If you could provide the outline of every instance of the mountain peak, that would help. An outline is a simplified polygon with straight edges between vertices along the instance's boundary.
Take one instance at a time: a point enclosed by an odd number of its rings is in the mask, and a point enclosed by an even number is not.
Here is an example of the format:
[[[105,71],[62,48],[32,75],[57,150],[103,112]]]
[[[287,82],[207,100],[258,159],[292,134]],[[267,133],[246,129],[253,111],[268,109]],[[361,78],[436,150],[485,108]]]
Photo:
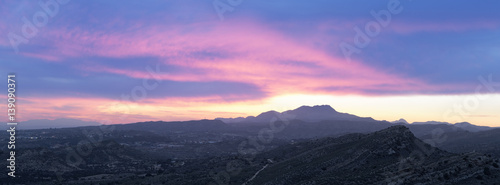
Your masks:
[[[394,121],[390,122],[393,123],[398,123],[409,124],[405,119],[401,118],[401,119]]]
[[[447,122],[433,121],[428,121],[424,122],[414,122],[411,124],[418,125],[432,124],[437,125],[441,124],[444,125],[450,125],[452,124]]]
[[[329,105],[316,105],[312,106],[302,106],[296,109],[292,110],[293,111],[316,111],[333,112],[337,112],[336,110]]]
[[[329,105],[317,105],[313,106],[301,106],[295,109],[282,112],[282,113],[275,111],[270,111],[264,112],[255,117],[253,116],[249,116],[245,118],[216,118],[227,123],[236,123],[240,122],[253,123],[267,123],[275,117],[281,115],[281,116],[288,115],[294,119],[303,121],[308,122],[331,121],[337,121],[341,120],[350,121],[375,121],[371,118],[365,118],[345,113],[338,112],[333,108]]]
[[[257,117],[262,117],[265,116],[263,117],[273,116],[277,114],[281,114],[279,112],[272,110],[270,111],[264,112],[258,115]]]
[[[469,131],[474,132],[483,131],[493,129],[490,127],[484,126],[480,126],[474,125],[468,122],[459,122],[461,123],[457,123],[453,124],[453,126]]]
[[[285,113],[295,115],[312,115],[317,116],[334,115],[339,113],[329,105],[316,105],[314,106],[302,106],[293,110],[289,110],[282,113]]]
[[[411,132],[408,127],[407,127],[403,125],[394,125],[396,126],[392,126],[386,129],[380,131],[389,132],[393,132],[402,133],[407,132],[411,133]]]
[[[453,125],[458,126],[470,126],[474,125],[468,122],[458,122],[460,123],[456,123]]]
[[[357,121],[371,121],[374,119],[368,118],[364,118],[353,115],[346,113],[337,112],[337,111],[330,106],[328,105],[317,105],[315,106],[302,106],[296,109],[283,112],[284,113],[296,116],[295,119],[301,120],[309,122],[313,122],[329,120],[336,120]]]

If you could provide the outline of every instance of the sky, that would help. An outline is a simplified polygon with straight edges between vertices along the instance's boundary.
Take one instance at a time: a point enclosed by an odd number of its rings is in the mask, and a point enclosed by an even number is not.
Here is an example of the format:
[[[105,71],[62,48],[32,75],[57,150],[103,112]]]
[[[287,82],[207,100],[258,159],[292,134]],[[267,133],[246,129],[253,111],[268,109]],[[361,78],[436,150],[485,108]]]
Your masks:
[[[355,0],[351,1],[329,0],[304,1],[294,0],[239,0],[127,1],[115,0],[103,1],[49,0],[33,1],[0,1],[0,75],[7,79],[7,74],[16,74],[17,120],[70,118],[100,122],[106,124],[156,120],[173,121],[248,116],[271,110],[284,111],[304,105],[330,105],[338,111],[376,119],[392,121],[403,118],[410,122],[423,121],[469,122],[478,125],[499,126],[500,84],[500,2],[492,0],[477,1],[455,0],[432,1],[392,0]],[[7,87],[4,81],[0,91],[7,93]],[[0,120],[7,120],[7,114],[0,114]]]

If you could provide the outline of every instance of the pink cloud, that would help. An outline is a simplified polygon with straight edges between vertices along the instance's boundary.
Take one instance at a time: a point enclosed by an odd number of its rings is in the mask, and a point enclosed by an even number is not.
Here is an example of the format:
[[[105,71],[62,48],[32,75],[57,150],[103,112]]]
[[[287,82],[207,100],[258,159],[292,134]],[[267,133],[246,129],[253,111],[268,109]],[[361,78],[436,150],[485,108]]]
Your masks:
[[[138,105],[137,103],[99,98],[83,98],[67,97],[41,98],[35,97],[23,98],[19,98],[18,110],[20,110],[16,116],[18,122],[36,119],[46,119],[69,118],[91,121],[95,121],[106,124],[111,123],[127,123],[138,122],[148,120],[164,120],[168,121],[191,120],[206,118],[212,119],[218,116],[232,117],[243,116],[248,116],[246,113],[213,111],[203,111],[202,107],[211,106],[216,106],[225,103],[223,98],[215,96],[209,96],[205,97],[177,97],[161,99],[154,99],[142,102]],[[7,120],[6,114],[1,114],[0,119]],[[0,109],[6,111],[6,107]],[[60,108],[62,107],[73,107],[71,108]]]
[[[20,54],[27,57],[42,59],[45,61],[57,62],[61,60],[61,58],[55,55],[51,54],[40,53],[26,52],[21,52]]]
[[[405,89],[411,91],[429,87],[424,83],[414,79],[409,79],[377,70],[358,61],[348,62],[342,57],[336,57],[324,51],[316,49],[309,44],[286,36],[279,32],[252,21],[238,22],[210,23],[198,23],[180,27],[172,26],[160,26],[144,27],[143,31],[93,32],[76,29],[69,30],[63,29],[47,32],[46,37],[51,37],[57,49],[41,57],[56,56],[64,58],[75,58],[83,56],[95,56],[121,58],[140,56],[152,56],[162,58],[165,64],[177,66],[185,70],[181,72],[174,72],[160,75],[163,80],[186,81],[231,81],[255,84],[271,95],[291,93],[317,92],[328,93],[327,87],[335,86],[354,89],[346,92],[332,91],[336,93],[362,93],[364,89]],[[88,66],[84,70],[120,74],[138,78],[146,78],[150,75],[142,69],[130,70],[100,66]],[[189,71],[203,71],[202,73]],[[204,56],[203,53],[212,53]]]

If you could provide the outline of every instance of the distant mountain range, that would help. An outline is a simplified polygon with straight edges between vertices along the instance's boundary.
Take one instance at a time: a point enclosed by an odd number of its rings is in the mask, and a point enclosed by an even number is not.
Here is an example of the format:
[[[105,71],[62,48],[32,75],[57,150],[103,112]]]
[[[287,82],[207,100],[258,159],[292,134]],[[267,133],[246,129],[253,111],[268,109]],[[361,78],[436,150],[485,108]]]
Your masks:
[[[294,119],[309,122],[327,121],[325,120],[333,121],[337,121],[341,120],[346,121],[376,121],[372,118],[368,117],[359,117],[351,114],[338,112],[329,105],[318,105],[316,106],[302,106],[296,109],[292,110],[285,111],[281,113],[276,111],[270,111],[262,113],[255,117],[251,116],[245,118],[241,117],[235,118],[215,118],[229,124],[236,123],[267,123],[274,117],[280,117]]]
[[[435,125],[442,124],[447,125],[451,125],[471,132],[475,132],[488,130],[493,129],[492,127],[482,126],[473,125],[473,124],[466,122],[462,122],[451,124],[453,123],[443,122],[432,121],[429,121],[425,122],[414,122],[411,124],[418,125],[431,125],[429,124]]]
[[[304,139],[330,137],[336,137],[352,133],[370,133],[385,129],[397,125],[403,125],[409,129],[415,136],[435,146],[454,152],[463,152],[476,151],[500,156],[500,128],[496,128],[473,125],[467,122],[452,124],[444,122],[417,122],[409,124],[403,119],[394,122],[378,121],[371,118],[366,118],[344,113],[340,113],[327,105],[319,106],[303,106],[296,109],[282,112],[271,111],[265,112],[256,116],[251,116],[244,118],[219,118],[215,120],[204,120],[177,122],[164,122],[160,121],[152,122],[144,122],[128,124],[116,125],[117,130],[134,130],[147,131],[159,134],[198,133],[196,134],[206,133],[230,135],[240,136],[244,137],[255,136],[264,129],[271,129],[271,122],[275,122],[273,126],[280,125],[284,127],[278,131],[273,133],[273,137],[284,140]]]
[[[305,122],[345,121],[362,122],[375,122],[377,121],[370,117],[361,117],[351,114],[338,112],[329,105],[318,105],[314,106],[302,106],[296,109],[282,112],[270,111],[262,113],[257,116],[253,116],[233,118],[216,118],[216,120],[220,120],[228,124],[235,125],[249,125],[268,124],[274,118],[285,118],[289,120],[299,120]],[[395,124],[423,125],[448,125],[453,126],[457,128],[473,132],[483,131],[493,129],[492,127],[474,125],[470,123],[466,122],[456,123],[454,124],[446,122],[429,121],[425,122],[418,122],[408,123],[404,118],[398,119],[400,120],[389,122]],[[384,120],[379,122],[385,122]]]
[[[30,129],[39,129],[58,128],[68,128],[72,127],[93,126],[97,126],[102,124],[94,121],[83,121],[78,119],[66,118],[60,118],[58,119],[51,120],[47,119],[38,119],[19,122],[17,126],[17,129],[27,130]],[[6,124],[4,123],[0,123],[1,124],[6,128],[7,128]]]
[[[361,117],[351,114],[338,112],[335,109],[328,105],[318,105],[314,106],[302,106],[296,109],[282,112],[272,111],[264,112],[256,116],[241,117],[235,118],[217,118],[214,120],[219,120],[229,125],[236,126],[262,126],[278,119],[285,119],[289,121],[294,121],[314,123],[321,122],[336,122],[340,121],[361,122],[376,122],[398,124],[421,125],[448,125],[471,132],[483,131],[493,129],[492,127],[474,125],[467,122],[456,123],[454,124],[446,122],[441,122],[433,121],[408,123],[405,119],[400,119],[396,121],[389,122],[383,121],[377,121],[370,117]],[[97,126],[102,124],[92,121],[85,121],[69,118],[60,118],[55,120],[43,119],[30,120],[18,123],[18,129],[36,129],[59,128],[66,128],[88,126]],[[159,121],[149,122],[151,123],[155,123]],[[170,122],[173,123],[182,123],[180,122]],[[5,122],[0,124],[5,125]],[[387,127],[392,125],[386,125]]]

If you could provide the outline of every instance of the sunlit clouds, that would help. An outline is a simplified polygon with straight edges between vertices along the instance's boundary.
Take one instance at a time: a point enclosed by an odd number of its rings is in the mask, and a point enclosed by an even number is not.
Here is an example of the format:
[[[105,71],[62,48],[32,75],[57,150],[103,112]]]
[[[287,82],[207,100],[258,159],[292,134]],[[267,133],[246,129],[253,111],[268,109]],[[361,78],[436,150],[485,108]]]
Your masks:
[[[353,28],[374,20],[369,10],[382,10],[388,2],[370,3],[331,1],[310,2],[282,1],[287,6],[263,1],[246,1],[220,21],[210,2],[182,1],[134,3],[130,2],[70,1],[59,9],[29,42],[20,44],[17,54],[6,36],[0,40],[1,74],[16,73],[19,80],[19,119],[53,119],[65,117],[109,123],[123,123],[154,120],[185,120],[248,116],[271,110],[285,111],[303,105],[328,104],[339,111],[390,121],[402,118],[412,121],[467,121],[481,125],[500,126],[494,110],[500,102],[497,85],[481,93],[489,96],[475,108],[462,113],[459,120],[444,115],[451,108],[456,115],[455,104],[463,105],[464,98],[477,96],[476,88],[483,83],[477,78],[492,75],[492,82],[500,81],[498,46],[500,26],[498,13],[486,5],[468,6],[466,1],[453,3],[405,2],[403,12],[392,16],[391,22],[349,61],[338,47],[340,42],[351,42],[356,35]],[[0,35],[21,34],[23,16],[30,16],[40,9],[36,2],[5,3],[0,14],[7,18],[0,20]],[[456,8],[441,9],[448,5]]]

